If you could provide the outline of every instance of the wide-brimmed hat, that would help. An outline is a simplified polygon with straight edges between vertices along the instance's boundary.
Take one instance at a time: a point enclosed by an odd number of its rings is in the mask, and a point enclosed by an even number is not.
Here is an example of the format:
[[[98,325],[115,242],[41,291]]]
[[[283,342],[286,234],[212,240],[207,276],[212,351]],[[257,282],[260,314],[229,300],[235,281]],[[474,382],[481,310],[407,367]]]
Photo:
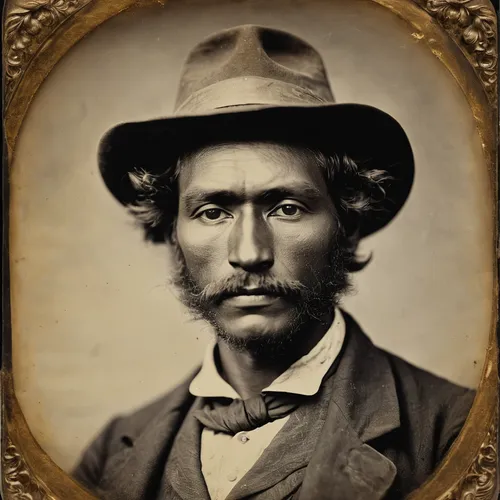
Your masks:
[[[370,235],[390,222],[405,203],[413,184],[414,168],[413,154],[407,136],[398,122],[388,114],[372,106],[350,103],[336,103],[330,87],[322,58],[312,46],[292,34],[262,26],[242,25],[216,33],[197,45],[190,53],[184,65],[173,115],[146,121],[120,124],[111,129],[101,140],[99,151],[99,167],[106,185],[118,201],[125,205],[136,204],[139,195],[130,178],[130,173],[141,169],[156,175],[175,165],[180,155],[211,143],[231,141],[265,140],[302,145],[321,150],[326,154],[349,155],[361,169],[383,169],[392,179],[384,183],[385,197],[378,209],[365,213],[360,224],[360,237]]]

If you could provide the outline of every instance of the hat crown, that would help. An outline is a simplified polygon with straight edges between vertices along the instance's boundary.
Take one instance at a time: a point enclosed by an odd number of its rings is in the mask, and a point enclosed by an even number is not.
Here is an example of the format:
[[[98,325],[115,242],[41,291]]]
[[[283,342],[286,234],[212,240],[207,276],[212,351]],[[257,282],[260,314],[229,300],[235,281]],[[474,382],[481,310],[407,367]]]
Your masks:
[[[242,25],[215,33],[198,44],[190,53],[186,61],[181,77],[175,108],[177,111],[184,103],[198,94],[208,87],[233,79],[243,83],[242,79],[254,77],[296,87],[300,92],[313,96],[318,102],[333,103],[334,99],[328,80],[323,60],[317,50],[303,40],[287,32],[262,26],[252,25]],[[222,102],[218,107],[224,107]]]

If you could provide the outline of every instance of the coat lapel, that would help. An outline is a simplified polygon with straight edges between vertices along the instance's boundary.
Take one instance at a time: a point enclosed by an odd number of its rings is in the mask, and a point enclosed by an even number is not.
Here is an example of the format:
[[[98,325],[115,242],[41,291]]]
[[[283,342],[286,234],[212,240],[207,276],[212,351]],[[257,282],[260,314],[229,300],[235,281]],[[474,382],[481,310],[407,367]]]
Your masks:
[[[396,475],[396,468],[392,462],[360,439],[337,405],[333,403],[329,408],[328,424],[324,429],[317,447],[307,469],[300,493],[299,500],[305,500],[313,498],[317,500],[325,500],[333,498],[344,498],[354,500],[377,500],[382,498],[390,487]]]
[[[325,423],[313,455],[307,468],[299,496],[299,500],[325,500],[333,498],[348,498],[354,500],[375,500],[383,498],[393,483],[397,472],[395,465],[367,443],[401,426],[396,388],[391,367],[386,356],[371,343],[350,316],[346,314],[347,332],[346,343],[337,371],[332,377],[332,396]]]
[[[170,493],[171,487],[182,500],[210,500],[210,496],[202,472],[201,457],[201,438],[202,426],[200,422],[193,416],[192,412],[202,408],[204,404],[203,399],[197,398],[186,416],[177,436],[169,458],[162,486],[163,494],[162,498],[171,498]]]
[[[138,429],[134,428],[133,422],[123,431],[121,439],[127,444],[122,450],[110,458],[98,488],[105,498],[112,500],[122,500],[132,498],[149,498],[154,497],[153,491],[158,487],[172,443],[183,420],[194,399],[187,390],[192,377],[174,390],[169,396],[165,404],[148,423],[144,429]]]

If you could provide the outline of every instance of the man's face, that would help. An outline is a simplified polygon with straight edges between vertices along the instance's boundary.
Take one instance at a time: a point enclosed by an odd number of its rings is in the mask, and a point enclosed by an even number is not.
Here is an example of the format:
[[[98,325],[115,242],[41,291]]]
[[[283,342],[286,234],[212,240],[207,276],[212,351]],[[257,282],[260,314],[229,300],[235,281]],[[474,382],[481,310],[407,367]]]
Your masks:
[[[175,234],[184,269],[184,279],[198,310],[212,323],[223,337],[244,343],[245,339],[280,338],[306,321],[315,301],[333,303],[332,289],[326,284],[335,280],[335,256],[332,260],[338,227],[335,209],[319,166],[307,163],[292,150],[273,144],[237,144],[208,149],[190,159],[182,169],[179,178],[179,208]]]

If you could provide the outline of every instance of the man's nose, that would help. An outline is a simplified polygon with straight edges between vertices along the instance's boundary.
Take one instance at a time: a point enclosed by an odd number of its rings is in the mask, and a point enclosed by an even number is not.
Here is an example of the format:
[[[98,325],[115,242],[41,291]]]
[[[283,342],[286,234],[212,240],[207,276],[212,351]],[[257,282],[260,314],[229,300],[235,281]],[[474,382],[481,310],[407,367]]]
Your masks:
[[[271,232],[265,221],[260,214],[251,213],[248,210],[247,213],[239,215],[231,231],[229,239],[229,262],[233,267],[243,269],[248,272],[260,272],[271,268],[274,263],[273,240]]]

